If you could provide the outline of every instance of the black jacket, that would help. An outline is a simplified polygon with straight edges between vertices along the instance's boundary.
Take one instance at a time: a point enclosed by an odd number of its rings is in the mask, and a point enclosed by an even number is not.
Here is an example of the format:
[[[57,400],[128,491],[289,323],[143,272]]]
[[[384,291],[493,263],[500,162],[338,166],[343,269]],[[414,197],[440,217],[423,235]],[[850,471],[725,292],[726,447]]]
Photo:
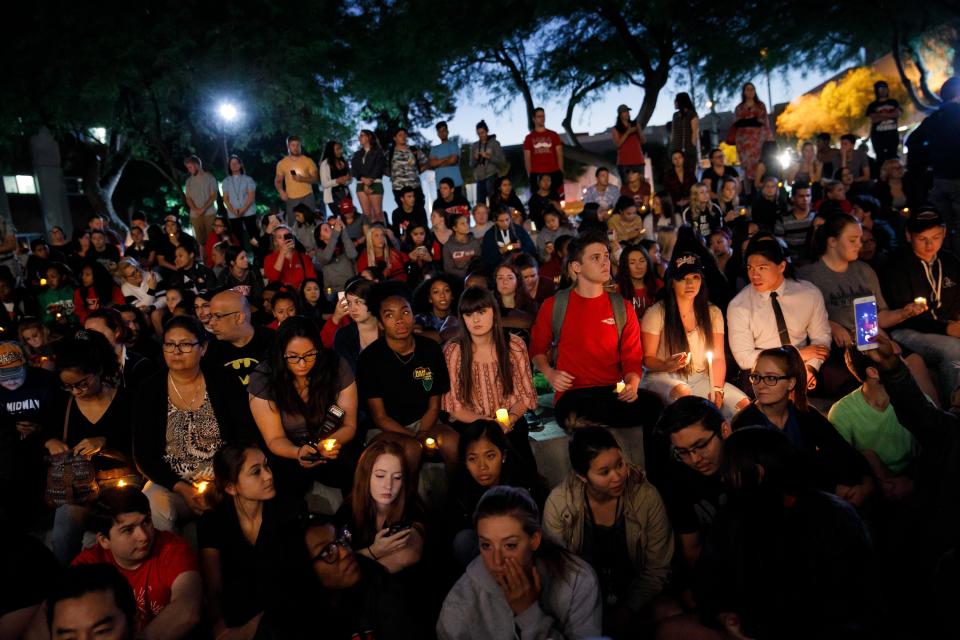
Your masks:
[[[135,400],[132,406],[133,441],[134,457],[137,466],[144,477],[170,490],[181,479],[165,460],[168,392],[167,385],[167,370],[163,369],[146,379],[134,393]],[[221,439],[225,442],[238,441],[251,442],[263,445],[249,409],[247,393],[236,378],[212,368],[203,369],[208,395],[221,432]]]
[[[942,268],[941,300],[939,306],[900,323],[896,328],[912,329],[922,333],[946,334],[947,324],[951,321],[960,319],[960,260],[951,253],[942,250],[938,253],[939,268],[935,262],[931,269],[931,277],[936,281]],[[905,247],[889,261],[880,281],[883,294],[889,308],[898,309],[920,297],[926,298],[929,306],[934,307],[935,303],[932,288],[927,278],[921,259],[915,255],[909,247]]]

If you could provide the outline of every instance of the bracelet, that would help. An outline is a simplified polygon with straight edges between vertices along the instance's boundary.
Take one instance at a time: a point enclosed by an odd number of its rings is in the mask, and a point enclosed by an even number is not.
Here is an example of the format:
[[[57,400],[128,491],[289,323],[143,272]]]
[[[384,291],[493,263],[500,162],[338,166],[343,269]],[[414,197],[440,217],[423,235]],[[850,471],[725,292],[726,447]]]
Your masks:
[[[372,546],[366,549],[368,553],[371,557],[372,560],[378,561],[378,559],[375,555],[372,550]]]
[[[715,392],[724,393],[724,388],[722,387],[714,387],[711,389]]]

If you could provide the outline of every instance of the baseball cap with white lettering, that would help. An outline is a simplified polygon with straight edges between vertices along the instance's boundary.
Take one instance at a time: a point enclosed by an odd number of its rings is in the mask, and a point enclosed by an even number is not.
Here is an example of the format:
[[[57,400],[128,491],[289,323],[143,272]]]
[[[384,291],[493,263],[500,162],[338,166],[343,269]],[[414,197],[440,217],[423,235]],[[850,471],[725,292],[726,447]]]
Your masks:
[[[0,381],[3,381],[20,378],[24,373],[25,365],[25,359],[21,348],[17,342],[11,341],[0,342]]]

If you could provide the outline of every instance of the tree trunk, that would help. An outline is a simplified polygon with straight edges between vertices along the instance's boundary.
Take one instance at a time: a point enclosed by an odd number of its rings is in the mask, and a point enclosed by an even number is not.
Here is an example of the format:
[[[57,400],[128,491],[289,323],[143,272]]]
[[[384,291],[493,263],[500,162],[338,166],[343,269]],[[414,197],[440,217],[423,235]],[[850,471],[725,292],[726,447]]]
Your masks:
[[[910,79],[907,77],[903,62],[899,30],[895,24],[893,27],[892,48],[891,52],[902,84],[906,90],[909,98],[917,110],[921,113],[931,113],[933,109],[921,101],[917,95]]]
[[[95,160],[88,165],[84,193],[96,213],[106,216],[114,229],[123,230],[124,234],[128,231],[128,223],[118,216],[112,201],[112,197],[129,161],[128,154],[121,160],[109,174],[101,178],[102,165],[98,156],[94,154]]]
[[[534,127],[533,114],[536,107],[533,99],[532,92],[529,82],[519,64],[515,61],[503,50],[498,48],[491,51],[494,59],[507,70],[516,87],[523,97],[527,115],[528,130],[532,131]]]
[[[602,87],[612,79],[613,75],[606,75],[602,77],[596,78],[591,82],[584,86],[579,85],[572,91],[568,100],[564,118],[562,122],[562,126],[570,139],[570,145],[576,149],[584,150],[578,139],[572,125],[573,114],[576,108],[586,97],[590,93]]]

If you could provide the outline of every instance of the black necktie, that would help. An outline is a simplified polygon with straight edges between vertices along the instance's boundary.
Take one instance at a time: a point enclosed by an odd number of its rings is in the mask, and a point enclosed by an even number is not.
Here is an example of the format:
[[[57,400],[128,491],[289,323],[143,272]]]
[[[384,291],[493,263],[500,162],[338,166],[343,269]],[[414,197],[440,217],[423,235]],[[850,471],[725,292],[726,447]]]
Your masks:
[[[781,307],[777,299],[779,295],[775,292],[771,292],[770,296],[779,335],[782,346],[786,346],[791,344],[791,342],[789,334]]]

